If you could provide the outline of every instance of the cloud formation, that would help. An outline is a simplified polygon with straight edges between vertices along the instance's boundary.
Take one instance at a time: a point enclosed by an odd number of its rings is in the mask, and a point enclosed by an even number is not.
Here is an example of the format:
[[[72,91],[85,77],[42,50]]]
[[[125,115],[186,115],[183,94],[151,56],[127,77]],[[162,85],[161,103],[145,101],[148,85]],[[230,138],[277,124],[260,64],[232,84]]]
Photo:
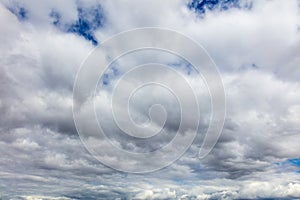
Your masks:
[[[44,1],[40,3],[36,1],[16,1],[0,0],[0,145],[0,196],[4,199],[88,199],[223,199],[300,198],[299,161],[300,153],[300,82],[299,57],[300,43],[300,4],[298,0],[282,1],[278,0],[228,1],[184,1],[180,0],[152,1],[65,1],[63,5],[58,1]],[[179,113],[173,96],[158,88],[149,88],[137,93],[135,103],[132,108],[132,117],[141,124],[148,121],[148,106],[157,101],[166,105],[165,109],[170,113],[166,126],[165,133],[149,142],[134,140],[124,135],[106,116],[109,105],[107,99],[119,78],[133,66],[149,62],[163,63],[177,70],[190,82],[201,102],[200,107],[201,115],[199,132],[193,144],[185,154],[171,166],[150,174],[137,175],[118,172],[103,165],[90,155],[79,139],[73,120],[72,107],[72,92],[76,74],[82,62],[95,46],[115,34],[132,28],[159,27],[173,29],[191,37],[206,49],[219,68],[225,88],[227,104],[227,114],[223,132],[215,147],[209,155],[200,161],[197,156],[211,115],[209,93],[204,82],[189,64],[173,55],[155,51],[136,52],[120,59],[111,66],[102,80],[104,86],[98,91],[97,110],[99,116],[105,123],[104,127],[111,133],[110,138],[121,148],[134,152],[145,152],[161,147],[172,138],[177,127]],[[174,80],[171,74],[157,74],[158,79]],[[117,164],[130,166],[131,162],[119,164],[116,158]],[[138,78],[142,78],[147,74],[142,74]]]

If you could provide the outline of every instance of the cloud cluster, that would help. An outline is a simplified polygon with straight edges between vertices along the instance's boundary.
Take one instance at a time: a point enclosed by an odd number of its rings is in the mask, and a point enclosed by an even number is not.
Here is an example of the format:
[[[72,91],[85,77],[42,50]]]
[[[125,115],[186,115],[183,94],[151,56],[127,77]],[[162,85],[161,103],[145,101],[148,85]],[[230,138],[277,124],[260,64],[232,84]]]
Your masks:
[[[296,0],[285,1],[275,0],[231,1],[214,1],[213,5],[181,0],[149,1],[66,1],[62,4],[57,1],[44,1],[40,3],[36,1],[16,1],[0,0],[0,134],[0,197],[4,199],[18,198],[23,199],[170,199],[247,199],[270,198],[300,198],[299,165],[290,159],[300,158],[300,80],[300,54],[300,3]],[[76,74],[81,64],[94,47],[114,34],[133,28],[158,27],[173,29],[191,37],[206,49],[219,68],[225,88],[227,104],[227,114],[223,132],[215,147],[209,155],[202,160],[198,160],[198,154],[211,114],[209,93],[204,82],[187,62],[171,54],[149,50],[130,54],[121,58],[110,67],[102,80],[103,85],[97,97],[97,113],[114,144],[119,147],[131,152],[147,152],[161,147],[172,139],[177,128],[180,114],[175,97],[160,88],[149,88],[135,94],[136,100],[131,108],[132,117],[138,123],[148,123],[148,108],[155,102],[162,103],[169,115],[165,130],[160,137],[151,138],[151,142],[144,140],[135,140],[125,135],[107,118],[109,107],[108,98],[119,78],[133,66],[150,62],[164,63],[181,73],[191,85],[200,101],[201,118],[199,132],[193,144],[187,152],[171,166],[150,174],[137,175],[118,172],[103,165],[90,155],[79,139],[73,120],[72,107],[72,92]],[[172,74],[157,74],[158,79],[175,80]],[[126,163],[120,163],[117,155],[106,159],[114,159],[116,164],[130,166],[130,160]],[[130,85],[148,75],[142,73],[135,81],[126,83]],[[121,104],[118,112],[126,112]],[[152,129],[157,129],[155,122]],[[88,130],[91,134],[96,130]],[[182,116],[188,118],[194,116]]]

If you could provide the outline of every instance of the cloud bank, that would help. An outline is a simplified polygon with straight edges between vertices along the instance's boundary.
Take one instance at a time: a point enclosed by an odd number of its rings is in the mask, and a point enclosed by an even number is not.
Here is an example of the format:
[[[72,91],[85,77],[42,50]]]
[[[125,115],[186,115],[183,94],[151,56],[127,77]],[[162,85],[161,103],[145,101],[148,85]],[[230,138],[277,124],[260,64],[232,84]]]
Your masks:
[[[299,158],[300,154],[300,79],[300,2],[296,0],[284,1],[277,0],[229,1],[184,1],[180,0],[152,1],[77,1],[67,0],[63,4],[58,1],[15,1],[1,0],[0,9],[0,149],[0,196],[4,199],[190,199],[258,199],[262,198],[285,199],[300,198]],[[165,63],[183,74],[195,90],[201,102],[200,106],[201,114],[199,133],[193,144],[185,154],[171,166],[149,174],[137,175],[118,172],[99,163],[84,147],[79,138],[73,121],[72,108],[72,92],[76,74],[82,62],[95,46],[115,34],[129,29],[143,27],[160,27],[179,31],[194,39],[206,49],[219,68],[226,92],[226,106],[227,114],[223,132],[215,147],[209,155],[200,161],[197,156],[211,113],[209,94],[204,82],[199,79],[195,71],[186,62],[166,53],[153,51],[137,52],[122,58],[112,65],[102,80],[101,94],[97,100],[97,113],[104,120],[109,107],[107,99],[120,76],[133,66],[149,62]],[[132,114],[138,122],[145,122],[148,118],[148,106],[155,101],[164,102],[171,117],[166,125],[165,134],[148,142],[130,140],[110,121],[106,122],[104,128],[110,131],[110,138],[121,148],[135,152],[151,151],[162,146],[174,136],[174,131],[178,125],[178,111],[174,98],[160,89],[149,88],[137,94]],[[170,74],[158,74],[159,79],[173,80]],[[117,164],[130,166],[130,162],[121,163]],[[147,74],[141,74],[141,79]]]

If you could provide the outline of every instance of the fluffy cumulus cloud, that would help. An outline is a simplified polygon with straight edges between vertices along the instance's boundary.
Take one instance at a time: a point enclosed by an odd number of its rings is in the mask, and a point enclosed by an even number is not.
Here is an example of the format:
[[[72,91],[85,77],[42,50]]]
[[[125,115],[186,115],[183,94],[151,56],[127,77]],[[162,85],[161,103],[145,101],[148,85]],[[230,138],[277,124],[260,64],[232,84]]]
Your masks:
[[[300,2],[296,0],[212,0],[120,1],[97,0],[37,1],[0,0],[0,195],[1,199],[265,199],[291,199],[300,198],[300,67]],[[121,116],[129,110],[134,122],[140,124],[148,124],[147,130],[157,131],[164,116],[168,115],[163,131],[153,137],[138,139],[125,135],[112,119],[110,103],[114,86],[133,66],[156,62],[167,65],[185,78],[200,100],[200,127],[193,143],[180,159],[169,166],[151,173],[137,174],[119,172],[104,165],[92,156],[81,141],[74,124],[72,109],[73,103],[73,85],[80,66],[94,48],[115,34],[131,29],[143,27],[159,27],[178,31],[192,38],[206,49],[218,67],[224,85],[226,97],[226,117],[221,136],[212,151],[202,159],[198,158],[199,149],[203,141],[203,135],[208,128],[211,115],[210,94],[203,79],[187,61],[167,52],[148,49],[131,53],[112,63],[102,78],[96,90],[95,103],[96,113],[111,141],[117,148],[136,153],[142,153],[154,151],[166,145],[176,134],[180,120],[180,107],[174,95],[162,87],[146,87],[134,93],[129,108],[123,106],[121,97],[114,102],[114,108]],[[105,146],[101,138],[96,138],[94,143],[102,148],[102,160],[125,169],[135,168],[136,164],[130,157],[124,158]],[[158,81],[168,81],[176,88],[183,88],[171,71],[151,75]],[[121,83],[127,89],[150,75],[143,71]],[[81,120],[90,137],[85,140],[91,140],[97,132],[83,112]],[[149,107],[159,102],[164,107],[165,113],[154,114],[149,126]],[[163,157],[150,163],[145,156],[139,168],[161,165],[168,157]],[[182,139],[175,145],[179,149],[189,131],[178,133]],[[194,116],[189,115],[195,107],[188,107],[189,112],[181,117],[190,122]],[[121,119],[125,128],[131,129],[131,122]],[[130,41],[123,41],[114,47],[130,45]],[[184,131],[192,127],[191,123],[185,123]],[[139,136],[147,136],[148,132],[138,132]],[[81,101],[84,112],[84,99],[75,99]],[[188,96],[184,100],[192,104]]]

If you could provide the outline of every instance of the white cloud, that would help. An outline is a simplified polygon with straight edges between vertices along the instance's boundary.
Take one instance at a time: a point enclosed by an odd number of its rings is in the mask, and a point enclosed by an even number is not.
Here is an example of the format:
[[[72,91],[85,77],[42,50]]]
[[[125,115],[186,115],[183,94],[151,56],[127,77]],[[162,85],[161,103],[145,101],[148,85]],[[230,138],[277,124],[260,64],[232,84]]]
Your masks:
[[[41,3],[34,1],[23,2],[2,0],[0,6],[0,148],[1,155],[0,162],[0,196],[4,198],[22,197],[26,199],[61,199],[86,198],[94,195],[102,198],[155,199],[161,198],[194,199],[293,198],[300,197],[299,167],[290,165],[286,160],[299,157],[300,89],[299,81],[300,71],[298,66],[300,62],[299,51],[300,44],[299,25],[299,2],[295,0],[287,1],[253,1],[253,6],[249,11],[235,8],[224,11],[209,11],[201,18],[187,7],[187,1],[89,1],[67,1],[62,4],[57,1],[45,1]],[[223,133],[218,143],[211,153],[204,160],[198,160],[197,155],[202,139],[202,135],[198,136],[188,152],[179,160],[171,166],[153,174],[139,175],[122,174],[100,164],[85,150],[76,133],[72,116],[72,89],[76,73],[82,62],[93,48],[92,43],[78,34],[68,33],[63,29],[54,26],[50,14],[53,10],[60,14],[62,22],[66,25],[76,22],[78,15],[78,6],[88,8],[99,4],[102,6],[106,24],[93,32],[99,43],[114,34],[128,29],[152,26],[174,29],[190,36],[206,48],[220,69],[227,96],[227,117]],[[170,55],[149,51],[136,53],[120,59],[114,67],[122,67],[115,76],[112,68],[109,78],[110,83],[99,98],[99,113],[106,114],[111,88],[118,78],[132,66],[153,60],[165,63],[177,63],[177,59]],[[118,135],[112,137],[120,147],[133,151],[147,151],[161,145],[169,139],[175,126],[177,110],[173,109],[174,105],[169,103],[166,108],[173,115],[165,136],[154,140],[152,144],[135,142],[121,141]],[[201,100],[201,134],[207,127],[210,109],[209,102],[209,95],[203,82],[198,80],[194,75],[185,75],[195,89]],[[169,102],[171,95],[164,95],[162,91],[157,90],[152,94],[147,91],[141,92],[136,105],[133,109],[133,115],[137,119],[147,119],[145,106],[151,103],[151,97],[163,102]],[[25,8],[27,19],[19,20],[9,9],[17,6]],[[119,133],[114,124],[101,114],[107,129],[114,133]],[[129,166],[134,163],[119,163],[118,157],[108,157],[120,165]],[[177,69],[186,74],[186,67],[181,62]],[[163,78],[170,80],[174,79],[173,75],[165,74]]]

